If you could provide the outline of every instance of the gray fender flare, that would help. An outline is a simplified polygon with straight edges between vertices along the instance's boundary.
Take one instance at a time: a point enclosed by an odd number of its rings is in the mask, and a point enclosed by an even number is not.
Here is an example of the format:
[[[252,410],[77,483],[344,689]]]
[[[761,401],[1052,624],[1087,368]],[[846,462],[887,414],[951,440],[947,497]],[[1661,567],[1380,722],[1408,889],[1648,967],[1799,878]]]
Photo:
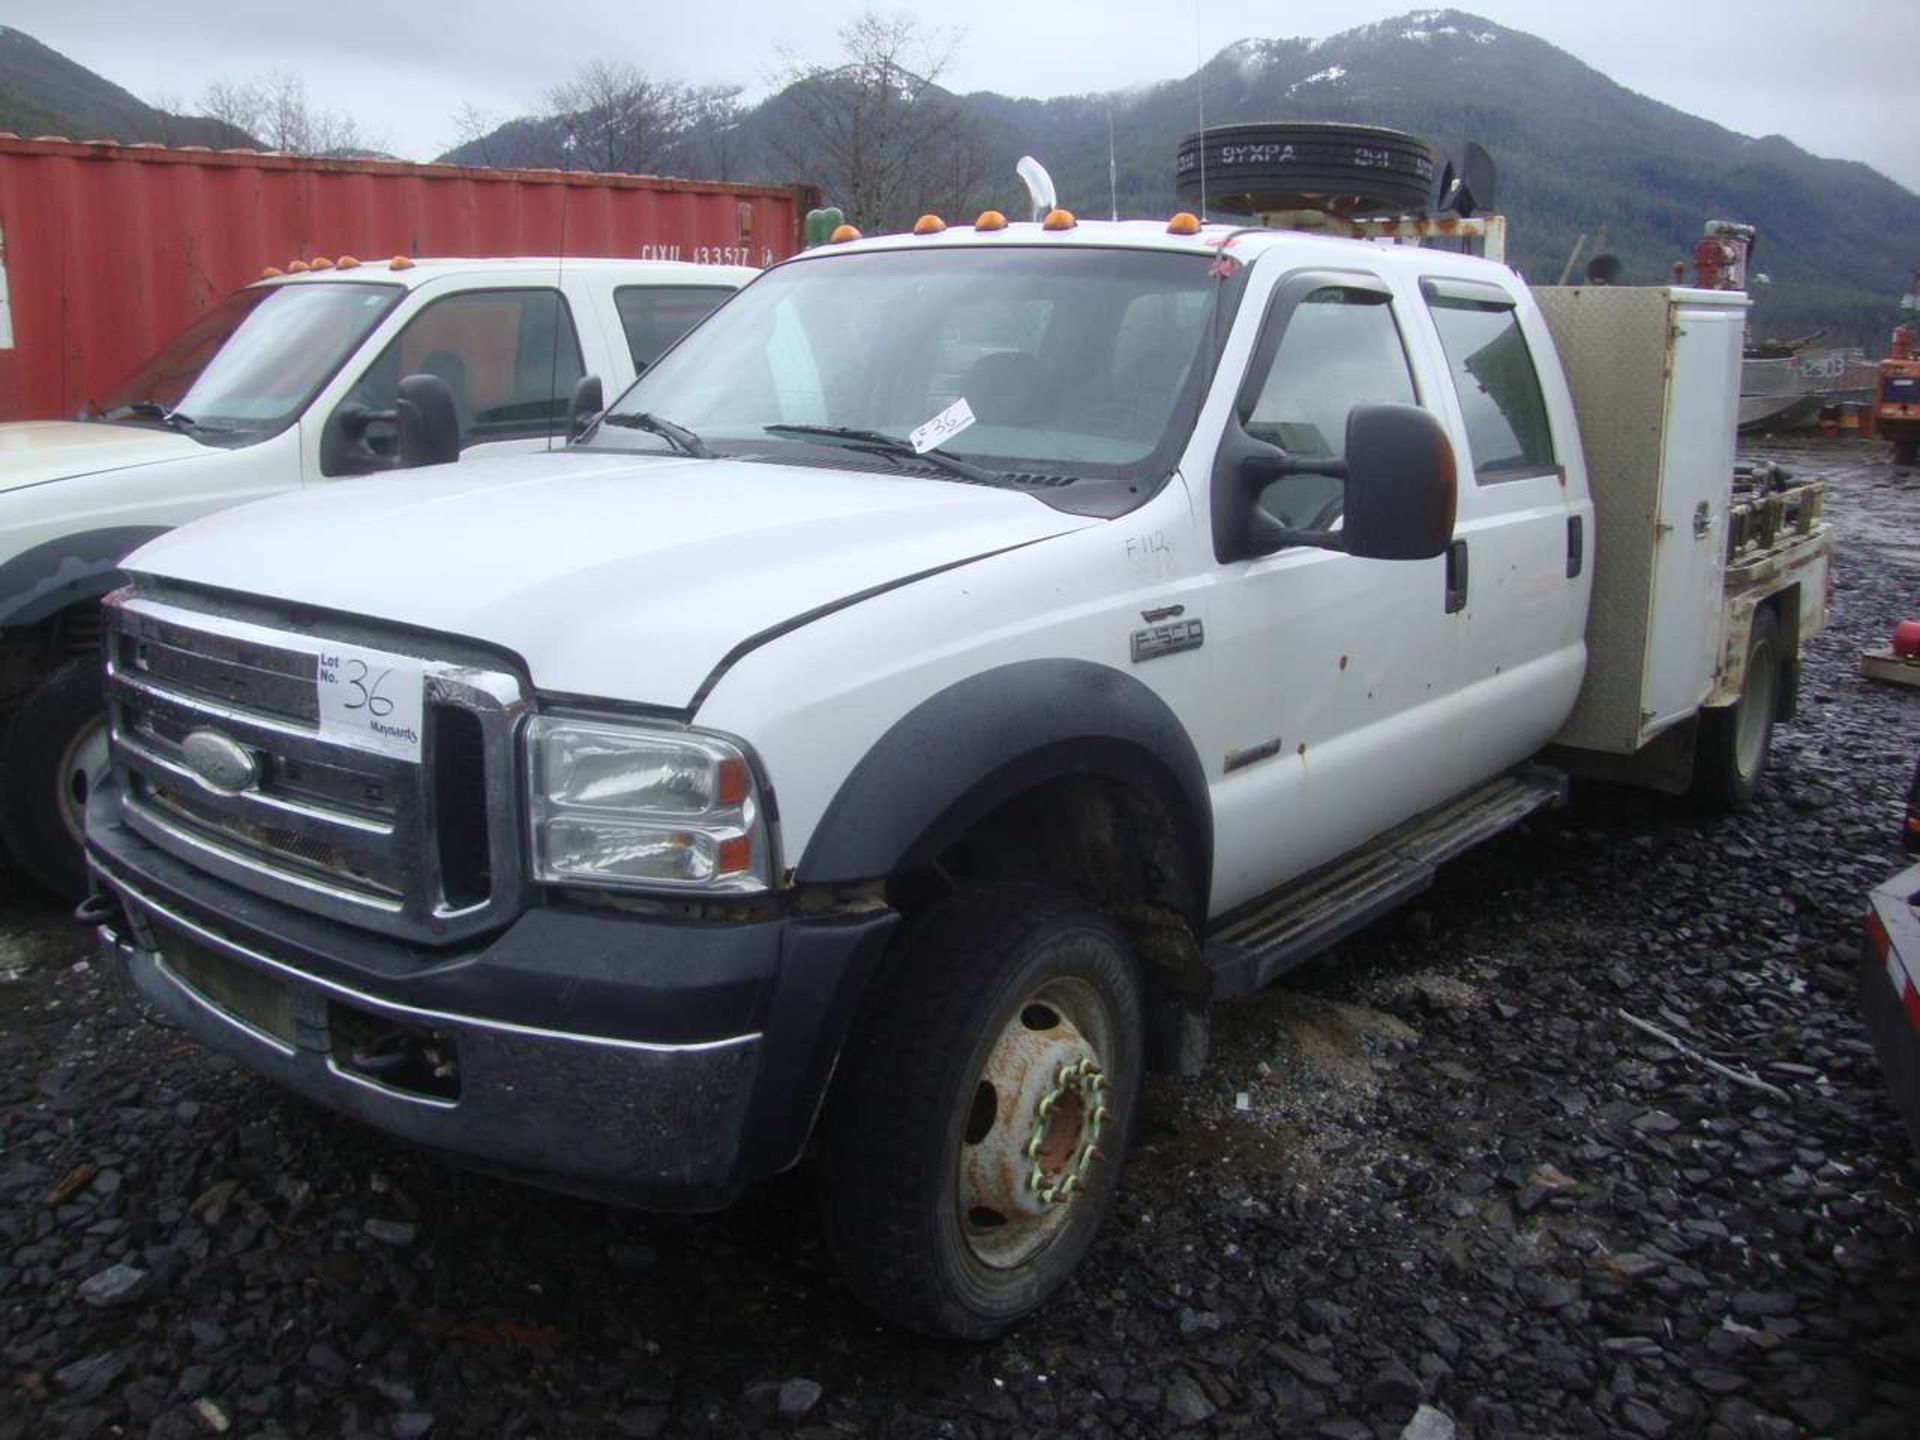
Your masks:
[[[79,601],[102,597],[124,582],[119,566],[128,553],[165,532],[168,527],[124,526],[72,533],[27,549],[0,565],[0,629],[31,625]]]
[[[795,870],[801,884],[848,884],[924,866],[1003,802],[1048,780],[1081,774],[1119,781],[1151,795],[1173,820],[1192,881],[1198,927],[1206,912],[1212,864],[1212,816],[1205,770],[1184,727],[1168,705],[1139,679],[1114,668],[1080,659],[1021,661],[977,674],[931,696],[899,719],[861,759],[829,803]]]

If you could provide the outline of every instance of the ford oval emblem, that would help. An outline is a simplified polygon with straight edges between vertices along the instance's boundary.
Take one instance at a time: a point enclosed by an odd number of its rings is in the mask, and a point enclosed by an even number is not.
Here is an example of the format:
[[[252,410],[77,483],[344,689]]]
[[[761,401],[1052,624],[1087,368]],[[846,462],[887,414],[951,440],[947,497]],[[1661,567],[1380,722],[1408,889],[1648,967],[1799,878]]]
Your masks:
[[[187,734],[181,746],[182,759],[198,780],[209,790],[222,794],[238,794],[255,784],[259,777],[259,763],[253,753],[224,734],[210,729],[200,729]]]

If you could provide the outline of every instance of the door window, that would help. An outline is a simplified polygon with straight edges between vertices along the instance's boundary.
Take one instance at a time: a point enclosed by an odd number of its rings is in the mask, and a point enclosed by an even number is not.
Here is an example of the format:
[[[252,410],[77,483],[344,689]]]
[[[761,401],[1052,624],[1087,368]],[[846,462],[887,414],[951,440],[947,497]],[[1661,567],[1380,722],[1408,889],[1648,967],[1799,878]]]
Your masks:
[[[728,287],[626,286],[615,289],[614,298],[636,372],[642,371],[733,292]]]
[[[360,437],[356,452],[328,474],[392,464],[398,438],[391,419],[400,378],[429,373],[445,381],[452,395],[463,446],[497,439],[564,434],[567,403],[583,369],[576,331],[563,296],[550,289],[476,291],[436,300],[421,310],[382,352],[342,404],[374,418],[357,421]]]
[[[1556,460],[1540,384],[1515,312],[1511,304],[1458,298],[1429,291],[1429,305],[1444,348],[1466,425],[1468,445],[1478,480],[1488,483],[1553,472]]]
[[[1418,403],[1410,368],[1387,294],[1329,285],[1311,292],[1295,307],[1255,389],[1243,390],[1241,422],[1250,435],[1299,456],[1343,458],[1348,414],[1361,405]],[[1343,481],[1329,476],[1287,476],[1264,487],[1259,503],[1276,521],[1290,528],[1327,528],[1339,518],[1344,492]]]

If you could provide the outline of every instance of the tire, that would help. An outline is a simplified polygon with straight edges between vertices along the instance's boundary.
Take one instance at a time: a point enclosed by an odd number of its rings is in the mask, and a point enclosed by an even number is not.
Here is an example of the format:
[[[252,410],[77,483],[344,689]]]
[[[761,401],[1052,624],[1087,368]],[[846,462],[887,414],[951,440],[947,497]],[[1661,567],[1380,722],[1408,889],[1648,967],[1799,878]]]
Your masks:
[[[1892,448],[1892,460],[1895,467],[1902,468],[1913,468],[1920,459],[1920,438],[1906,438],[1893,441]]]
[[[1749,636],[1742,694],[1734,704],[1702,712],[1695,762],[1694,793],[1697,798],[1715,809],[1740,809],[1750,805],[1768,760],[1775,713],[1780,691],[1781,655],[1780,627],[1774,610],[1769,607],[1755,613]]]
[[[0,773],[0,831],[14,860],[35,880],[60,897],[77,901],[87,893],[83,818],[87,793],[106,771],[106,733],[100,660],[96,655],[69,660],[43,681],[15,714],[4,740],[4,769]]]
[[[1318,123],[1254,123],[1210,127],[1182,138],[1176,157],[1176,190],[1182,200],[1197,206],[1204,190],[1208,210],[1244,215],[1291,210],[1324,210],[1343,215],[1422,212],[1435,202],[1437,159],[1430,143],[1409,133],[1380,127]]]
[[[996,1336],[1054,1296],[1082,1259],[1112,1203],[1138,1096],[1144,1049],[1140,974],[1128,940],[1110,921],[1070,896],[1032,887],[961,891],[918,915],[871,991],[845,1051],[824,1127],[823,1177],[829,1238],[852,1289],[868,1306],[895,1324],[943,1339],[982,1340]],[[1061,1094],[1044,1110],[1038,1102],[1057,1089]]]

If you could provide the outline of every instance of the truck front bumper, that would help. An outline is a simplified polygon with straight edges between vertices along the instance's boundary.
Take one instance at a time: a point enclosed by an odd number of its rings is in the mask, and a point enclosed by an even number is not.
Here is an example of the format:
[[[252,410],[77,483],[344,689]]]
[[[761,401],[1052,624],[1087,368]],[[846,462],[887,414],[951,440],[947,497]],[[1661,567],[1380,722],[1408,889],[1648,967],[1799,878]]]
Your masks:
[[[183,865],[121,825],[112,795],[103,792],[89,808],[89,853],[97,894],[86,908],[107,966],[160,1017],[289,1089],[400,1138],[537,1185],[655,1209],[699,1210],[727,1204],[744,1183],[791,1166],[802,1152],[857,999],[897,917],[891,911],[708,924],[557,902],[529,910],[496,936],[453,952],[407,946],[255,897]]]

